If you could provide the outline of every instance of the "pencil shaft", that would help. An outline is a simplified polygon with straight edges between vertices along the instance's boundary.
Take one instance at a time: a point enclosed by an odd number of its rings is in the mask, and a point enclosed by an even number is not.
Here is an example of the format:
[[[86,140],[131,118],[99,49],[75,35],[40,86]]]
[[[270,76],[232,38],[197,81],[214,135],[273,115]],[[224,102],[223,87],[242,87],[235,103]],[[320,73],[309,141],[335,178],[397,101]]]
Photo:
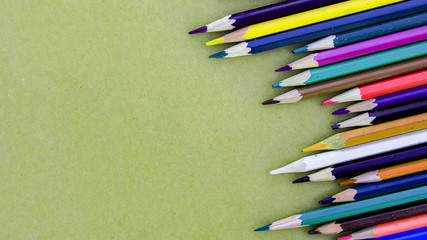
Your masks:
[[[333,80],[307,86],[297,88],[300,94],[305,98],[307,98],[335,92],[382,80],[417,71],[422,70],[427,68],[427,56],[418,58],[412,59],[375,69],[373,69],[338,78]]]
[[[260,37],[288,30],[327,20],[336,18],[352,14],[387,5],[403,1],[404,0],[352,0],[331,5],[288,16],[267,21],[251,25],[247,27],[239,29],[220,38],[208,42],[207,45],[212,45],[230,42],[237,42]]]
[[[388,180],[382,182],[369,184],[356,187],[352,188],[358,193],[353,197],[356,201],[394,192],[417,187],[424,185],[427,185],[427,172],[423,172]]]
[[[366,157],[408,147],[422,144],[427,142],[427,129],[424,129],[413,132],[403,134],[379,140],[350,147],[343,149],[326,152],[304,157],[281,168],[271,171],[270,174],[274,174],[295,172],[305,172],[322,168],[341,163],[352,161]]]
[[[410,0],[354,14],[302,27],[286,31],[263,37],[240,43],[217,54],[212,55],[211,57],[234,57],[250,55],[289,45],[326,36],[333,34],[374,24],[389,20],[407,16],[413,14],[422,12],[427,10],[427,2],[420,0]]]
[[[427,186],[424,186],[412,189],[368,199],[355,202],[348,203],[322,208],[300,214],[302,215],[300,218],[302,221],[301,225],[311,225],[334,220],[355,215],[373,211],[391,207],[420,200],[427,199]]]
[[[287,65],[293,70],[296,69],[302,69],[306,68],[319,67],[343,61],[377,52],[421,41],[427,39],[427,25],[422,26],[383,36],[355,43],[345,46],[323,51],[304,57]]]
[[[316,229],[319,233],[324,234],[337,234],[343,232],[350,231],[386,222],[405,218],[425,213],[427,213],[427,203],[415,202],[377,211],[371,213],[367,213],[346,218],[322,225]]]
[[[427,239],[427,227],[423,227],[423,228],[416,229],[399,233],[394,234],[378,238],[375,239],[378,240],[423,240]]]
[[[418,100],[421,99],[427,98],[427,85],[418,87],[398,92],[363,101],[346,107],[347,108],[339,109],[332,114],[336,115],[348,113],[368,111],[382,109],[400,104]]]
[[[427,13],[419,13],[375,24],[370,25],[360,28],[343,32],[328,36],[317,41],[304,46],[294,50],[295,54],[296,52],[315,51],[324,50],[332,48],[336,48],[350,44],[390,34],[412,28],[421,26],[427,24]]]
[[[377,140],[397,135],[422,129],[427,128],[427,113],[423,113],[417,115],[404,118],[372,126],[365,127],[336,134],[326,139],[303,150],[305,152],[309,151],[324,150],[339,149],[352,146]]]
[[[417,72],[408,74],[377,82],[354,88],[347,91],[322,102],[322,105],[332,104],[337,103],[370,99],[389,94],[420,86],[427,84],[427,70],[422,70]]]

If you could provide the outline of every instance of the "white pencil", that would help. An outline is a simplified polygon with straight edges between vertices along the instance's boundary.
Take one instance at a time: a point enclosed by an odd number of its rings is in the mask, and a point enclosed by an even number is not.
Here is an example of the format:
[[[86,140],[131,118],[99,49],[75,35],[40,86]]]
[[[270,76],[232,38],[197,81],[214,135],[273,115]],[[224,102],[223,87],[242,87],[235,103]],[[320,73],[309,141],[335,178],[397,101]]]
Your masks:
[[[354,160],[378,154],[395,150],[420,144],[427,142],[427,129],[425,129],[416,131],[391,137],[354,146],[337,150],[322,153],[305,157],[291,163],[281,168],[271,171],[270,174],[275,175],[275,174],[297,172],[305,172],[322,168],[337,164]]]

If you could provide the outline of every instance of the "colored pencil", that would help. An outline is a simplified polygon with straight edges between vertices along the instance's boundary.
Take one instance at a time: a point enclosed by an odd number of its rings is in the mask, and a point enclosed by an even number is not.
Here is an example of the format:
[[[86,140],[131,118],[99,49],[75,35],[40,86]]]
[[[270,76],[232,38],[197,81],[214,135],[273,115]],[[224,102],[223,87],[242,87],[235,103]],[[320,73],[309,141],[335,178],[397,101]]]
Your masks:
[[[411,44],[392,49],[387,50],[372,54],[348,60],[321,67],[308,70],[288,78],[277,83],[273,84],[273,88],[293,86],[308,85],[328,80],[371,69],[414,58],[427,55],[427,41],[422,41],[420,42]]]
[[[420,86],[427,84],[427,70],[423,70],[418,72],[408,74],[403,76],[399,76],[394,78],[354,88],[322,102],[322,105],[325,105],[339,103],[353,101],[357,101],[369,99],[393,93]]]
[[[425,40],[427,39],[427,25],[422,26],[383,36],[359,42],[333,49],[327,50],[309,55],[291,63],[285,66],[283,69],[290,70],[312,68],[319,67],[366,55],[377,52]]]
[[[412,189],[389,194],[377,197],[354,202],[347,203],[318,209],[302,213],[277,221],[255,230],[256,231],[276,230],[301,227],[331,221],[338,219],[374,211],[421,200],[427,199],[427,186],[424,186]]]
[[[427,56],[412,59],[390,65],[353,74],[316,84],[300,87],[292,90],[276,97],[263,102],[263,105],[297,102],[303,99],[339,91],[378,81],[425,69],[427,68]]]
[[[379,182],[385,180],[407,175],[419,172],[426,171],[427,169],[427,158],[419,160],[385,168],[368,172],[349,179],[348,180],[340,181],[340,185],[346,185],[356,183],[364,183]]]
[[[319,201],[320,204],[335,203],[350,202],[357,201],[386,194],[413,188],[425,185],[427,185],[427,172],[421,172],[419,173],[413,174],[379,182],[364,185],[347,189],[336,194],[331,197]]]
[[[410,0],[358,13],[306,26],[278,33],[260,38],[255,39],[237,44],[223,51],[211,55],[210,58],[236,57],[250,55],[289,45],[309,40],[317,39],[322,37],[341,32],[359,28],[389,20],[407,16],[411,14],[423,12],[427,10],[427,2],[420,0]]]
[[[322,168],[341,163],[348,162],[370,156],[408,147],[422,144],[427,142],[427,129],[425,129],[403,134],[379,140],[354,146],[343,149],[331,151],[304,157],[281,168],[271,171],[270,174],[275,175],[275,174],[297,172],[305,172]]]
[[[403,232],[390,235],[378,238],[375,239],[378,240],[423,240],[427,239],[427,227],[423,227],[425,228],[421,228]]]
[[[344,121],[339,123],[332,126],[332,129],[337,129],[342,128],[362,126],[373,125],[409,116],[422,113],[427,111],[427,99],[422,100],[408,103],[394,107],[389,108],[377,111],[367,112]]]
[[[427,214],[422,214],[411,217],[383,223],[373,226],[360,230],[349,235],[338,238],[337,240],[347,240],[364,239],[368,239],[377,238],[407,231],[427,226]]]
[[[339,164],[326,168],[314,173],[304,177],[294,180],[293,183],[297,183],[313,181],[333,181],[339,178],[347,177],[369,171],[387,167],[394,165],[411,161],[418,159],[427,157],[427,144],[423,144],[412,147],[392,151],[351,162],[347,163]]]
[[[304,46],[293,50],[294,53],[298,53],[310,51],[317,51],[335,48],[362,41],[393,33],[398,32],[427,24],[427,12],[422,12],[424,13],[420,13],[399,18],[376,24],[357,29],[336,34],[337,35],[330,35],[326,37],[314,42]]]
[[[403,1],[404,0],[353,0],[334,4],[287,16],[251,25],[240,29],[225,35],[223,37],[217,38],[206,43],[206,46],[208,46],[232,42],[238,42],[261,37],[288,30],[340,17],[391,4]]]
[[[407,204],[370,213],[337,220],[320,226],[316,229],[308,232],[310,234],[338,234],[343,232],[350,231],[382,223],[405,218],[421,214],[427,213],[427,203],[414,202],[414,203]]]
[[[304,149],[303,148],[303,152],[315,151],[324,150],[331,150],[340,149],[373,141],[410,132],[422,129],[427,128],[427,113],[424,113],[404,118],[372,126],[365,127],[347,131],[340,133],[335,134],[323,140],[322,141]]]
[[[406,90],[386,95],[379,97],[366,100],[346,107],[338,110],[332,113],[334,115],[338,115],[357,112],[369,111],[381,109],[417,100],[427,98],[427,86],[424,85],[419,87]]]
[[[246,26],[256,23],[265,21],[305,11],[340,2],[345,0],[290,0],[270,5],[257,8],[242,12],[232,14],[224,17],[206,25],[200,28],[190,31],[189,34],[192,34],[206,32],[213,32],[229,30]]]

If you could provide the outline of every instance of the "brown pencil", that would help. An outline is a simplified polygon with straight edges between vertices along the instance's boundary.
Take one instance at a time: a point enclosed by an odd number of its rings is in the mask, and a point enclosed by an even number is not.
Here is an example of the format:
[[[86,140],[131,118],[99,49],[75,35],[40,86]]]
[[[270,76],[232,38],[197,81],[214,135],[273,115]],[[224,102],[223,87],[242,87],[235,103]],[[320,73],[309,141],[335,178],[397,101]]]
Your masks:
[[[297,102],[304,98],[308,98],[321,95],[335,92],[355,87],[382,80],[417,71],[427,68],[427,56],[417,58],[370,70],[354,74],[312,85],[296,88],[272,99],[263,102],[264,105],[282,103],[288,103]]]

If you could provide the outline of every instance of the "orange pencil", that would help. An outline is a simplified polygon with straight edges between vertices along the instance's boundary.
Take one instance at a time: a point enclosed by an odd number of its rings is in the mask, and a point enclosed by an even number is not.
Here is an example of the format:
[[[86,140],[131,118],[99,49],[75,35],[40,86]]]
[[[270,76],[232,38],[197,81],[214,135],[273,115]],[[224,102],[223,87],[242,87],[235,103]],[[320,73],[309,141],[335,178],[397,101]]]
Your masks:
[[[427,170],[427,158],[424,159],[398,165],[368,172],[346,180],[340,182],[339,185],[346,185],[354,183],[365,183],[378,182],[389,179],[407,175]]]
[[[377,238],[394,234],[411,230],[421,228],[427,226],[427,213],[420,215],[384,223],[373,226],[360,230],[349,235],[338,238],[338,240],[345,240],[364,239],[368,239]]]
[[[322,141],[307,148],[303,149],[303,152],[315,151],[320,150],[326,150],[339,149],[372,141],[397,135],[422,129],[427,128],[427,113],[423,113],[417,115],[404,118],[380,124],[357,129],[344,132],[336,134]]]

